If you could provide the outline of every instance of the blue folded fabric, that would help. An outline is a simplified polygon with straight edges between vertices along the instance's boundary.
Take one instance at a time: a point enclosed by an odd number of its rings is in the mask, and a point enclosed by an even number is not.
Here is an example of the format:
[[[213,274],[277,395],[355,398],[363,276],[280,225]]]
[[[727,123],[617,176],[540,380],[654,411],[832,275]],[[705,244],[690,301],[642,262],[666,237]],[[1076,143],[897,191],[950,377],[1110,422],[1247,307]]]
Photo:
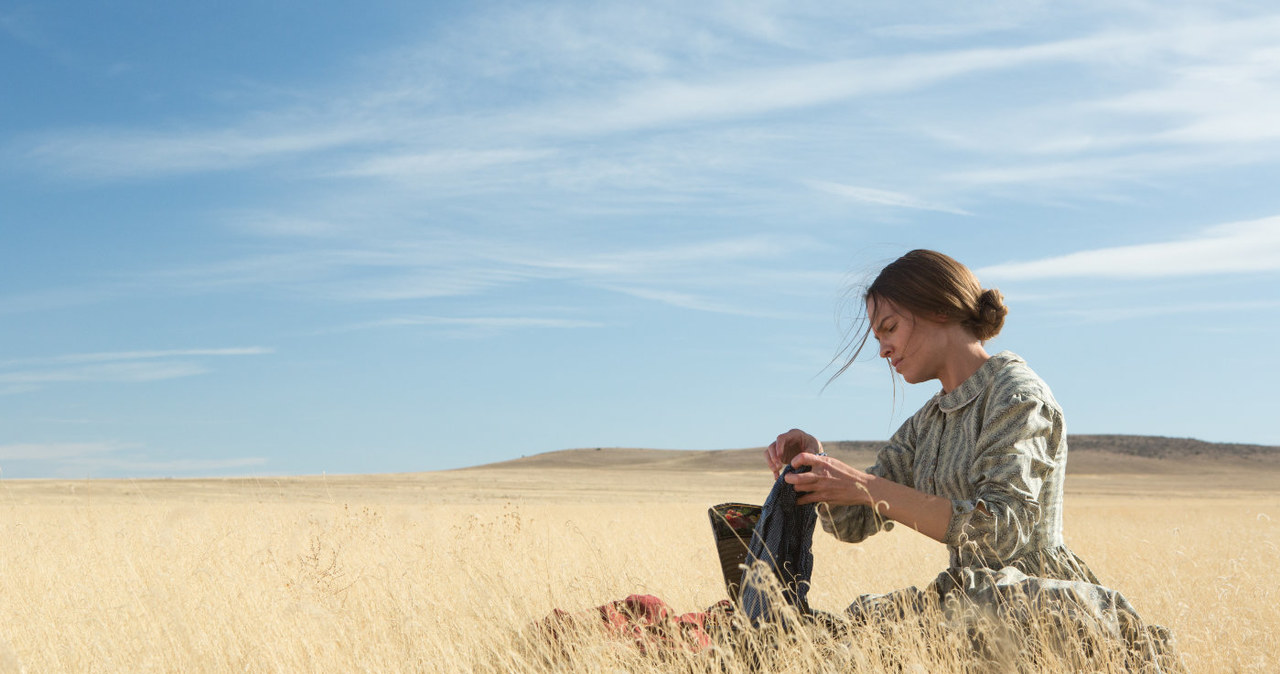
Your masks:
[[[776,593],[769,592],[769,577],[753,570],[758,562],[764,562],[782,589],[782,598],[803,615],[811,614],[806,598],[813,566],[813,556],[811,550],[813,531],[817,516],[815,505],[796,505],[798,493],[784,478],[787,474],[807,472],[810,468],[806,466],[798,470],[786,465],[776,481],[763,507],[762,514],[753,531],[747,559],[748,570],[743,577],[743,583],[739,599],[740,608],[755,626],[781,619]]]

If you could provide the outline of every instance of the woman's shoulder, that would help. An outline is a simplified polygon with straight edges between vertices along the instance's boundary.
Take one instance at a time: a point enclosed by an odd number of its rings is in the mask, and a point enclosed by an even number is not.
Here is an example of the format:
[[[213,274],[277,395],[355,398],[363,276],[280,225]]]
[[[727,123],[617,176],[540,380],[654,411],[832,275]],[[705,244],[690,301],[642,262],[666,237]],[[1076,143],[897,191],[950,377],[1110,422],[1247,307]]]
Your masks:
[[[992,397],[998,400],[1014,401],[1032,398],[1045,403],[1056,409],[1060,408],[1048,384],[1018,355],[1010,351],[1003,351],[991,357],[988,364],[993,366],[991,375],[990,388]]]

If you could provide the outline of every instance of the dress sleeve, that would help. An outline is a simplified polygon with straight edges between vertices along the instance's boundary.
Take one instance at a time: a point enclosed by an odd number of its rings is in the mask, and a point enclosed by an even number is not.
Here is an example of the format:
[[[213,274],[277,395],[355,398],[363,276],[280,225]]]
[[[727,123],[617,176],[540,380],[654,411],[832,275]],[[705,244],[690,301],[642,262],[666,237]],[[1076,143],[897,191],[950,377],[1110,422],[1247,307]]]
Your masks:
[[[1035,396],[1015,392],[1005,403],[993,407],[986,416],[976,444],[970,478],[974,487],[974,499],[953,499],[951,519],[944,538],[947,545],[959,548],[976,547],[973,551],[988,559],[1007,560],[1028,543],[1042,514],[1039,498],[1044,480],[1056,467],[1057,439],[1061,435],[1063,423],[1060,411]]]
[[[818,510],[824,530],[844,542],[857,543],[878,532],[891,530],[895,524],[886,517],[873,511],[869,505],[842,505],[834,506],[820,505]],[[907,420],[886,445],[879,450],[876,463],[865,472],[905,485],[914,487],[913,471],[915,447],[914,417]]]

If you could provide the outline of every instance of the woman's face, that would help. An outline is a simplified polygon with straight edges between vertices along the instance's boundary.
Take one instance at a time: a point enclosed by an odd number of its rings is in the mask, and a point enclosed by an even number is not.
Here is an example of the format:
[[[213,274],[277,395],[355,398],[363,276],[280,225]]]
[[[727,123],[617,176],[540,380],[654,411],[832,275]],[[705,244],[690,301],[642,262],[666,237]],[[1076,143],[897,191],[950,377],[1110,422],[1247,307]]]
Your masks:
[[[942,366],[941,352],[942,340],[939,322],[920,318],[888,301],[867,298],[867,311],[871,321],[872,333],[879,344],[879,355],[888,360],[893,369],[899,373],[907,383],[919,383],[936,378]]]

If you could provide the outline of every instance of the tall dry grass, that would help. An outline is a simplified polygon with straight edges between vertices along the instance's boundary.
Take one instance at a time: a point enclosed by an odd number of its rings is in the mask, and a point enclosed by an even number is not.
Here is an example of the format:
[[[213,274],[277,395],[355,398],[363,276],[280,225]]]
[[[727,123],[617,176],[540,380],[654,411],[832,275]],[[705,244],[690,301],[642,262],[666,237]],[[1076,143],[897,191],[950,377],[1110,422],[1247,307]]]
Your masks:
[[[631,644],[593,629],[561,642],[573,653],[567,658],[528,629],[556,608],[581,611],[633,593],[658,595],[679,611],[701,610],[724,596],[704,508],[712,502],[742,498],[743,493],[689,493],[586,503],[563,486],[459,505],[446,489],[388,494],[373,486],[363,493],[357,483],[341,490],[223,489],[215,499],[182,485],[147,484],[106,495],[69,483],[0,492],[0,672],[377,672],[558,671],[840,671],[964,671],[965,643],[954,635],[905,629],[833,642],[809,635],[754,655],[729,652],[642,654]],[[1191,672],[1272,672],[1280,670],[1280,605],[1275,574],[1280,561],[1280,496],[1257,493],[1214,499],[1185,494],[1162,497],[1068,496],[1068,540],[1110,586],[1122,591],[1148,620],[1171,627]],[[946,563],[942,547],[902,528],[852,547],[818,534],[811,601],[816,608],[838,612],[855,595],[927,583]],[[608,484],[609,475],[596,475],[593,485]]]

